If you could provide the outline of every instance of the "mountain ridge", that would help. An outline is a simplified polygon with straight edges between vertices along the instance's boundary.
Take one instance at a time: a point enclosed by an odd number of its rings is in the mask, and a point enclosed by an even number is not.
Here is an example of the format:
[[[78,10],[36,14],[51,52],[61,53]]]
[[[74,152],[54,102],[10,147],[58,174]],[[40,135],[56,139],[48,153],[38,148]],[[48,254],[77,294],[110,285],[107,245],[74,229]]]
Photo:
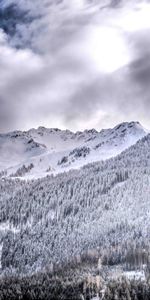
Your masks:
[[[0,171],[7,171],[8,176],[18,177],[18,173],[21,177],[36,178],[45,176],[48,174],[55,174],[71,170],[69,169],[79,168],[89,163],[107,159],[116,156],[127,148],[134,144],[140,139],[150,132],[142,126],[139,122],[135,122],[124,122],[117,125],[113,128],[105,129],[98,131],[93,128],[88,130],[73,132],[69,130],[63,130],[56,128],[46,128],[41,126],[36,129],[32,128],[27,131],[15,131],[4,134],[0,134]],[[20,169],[28,170],[21,176]],[[30,165],[32,165],[32,170],[30,169]]]

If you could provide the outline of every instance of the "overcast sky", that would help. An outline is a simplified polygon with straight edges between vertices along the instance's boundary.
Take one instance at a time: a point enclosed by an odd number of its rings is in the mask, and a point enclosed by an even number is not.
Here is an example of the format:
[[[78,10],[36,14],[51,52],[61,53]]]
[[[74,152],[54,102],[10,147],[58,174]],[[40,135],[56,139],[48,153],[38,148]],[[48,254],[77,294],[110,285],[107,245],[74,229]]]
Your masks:
[[[150,128],[150,3],[146,1],[124,1],[114,0],[108,1],[72,0],[65,0],[61,3],[57,0],[6,0],[0,2],[0,125],[0,131],[4,132],[16,129],[27,129],[40,126],[66,128],[76,131],[91,128],[101,129],[111,127],[123,121],[140,121],[145,127]]]

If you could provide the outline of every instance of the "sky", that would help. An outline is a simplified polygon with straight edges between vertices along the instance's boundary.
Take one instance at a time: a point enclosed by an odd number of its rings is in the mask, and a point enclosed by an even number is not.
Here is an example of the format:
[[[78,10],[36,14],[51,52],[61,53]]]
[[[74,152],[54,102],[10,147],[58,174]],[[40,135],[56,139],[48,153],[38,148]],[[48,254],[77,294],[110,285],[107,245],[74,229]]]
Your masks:
[[[64,0],[20,0],[0,0],[0,131],[5,132],[17,129],[22,130],[40,126],[68,129],[75,131],[93,128],[99,129],[112,127],[119,123],[126,121],[140,121],[145,128],[150,128],[150,1],[138,0]]]

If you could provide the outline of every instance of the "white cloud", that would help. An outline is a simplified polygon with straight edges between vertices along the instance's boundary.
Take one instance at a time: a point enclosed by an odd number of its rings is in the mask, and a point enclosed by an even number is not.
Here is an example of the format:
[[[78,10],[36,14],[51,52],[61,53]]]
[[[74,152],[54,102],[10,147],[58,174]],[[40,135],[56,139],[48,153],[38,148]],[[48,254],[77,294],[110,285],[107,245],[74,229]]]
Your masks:
[[[136,7],[136,9],[130,10],[128,9],[124,11],[118,19],[116,23],[120,26],[125,30],[129,32],[134,32],[136,31],[145,29],[150,28],[150,4],[145,2],[139,2]]]
[[[146,108],[149,89],[147,84],[143,86],[142,77],[149,73],[149,65],[144,63],[144,71],[141,65],[141,58],[146,57],[140,42],[145,43],[149,34],[144,31],[150,28],[146,10],[150,6],[146,4],[137,10],[131,5],[118,8],[107,8],[99,10],[94,6],[84,7],[84,1],[65,1],[58,7],[55,0],[52,7],[49,0],[37,0],[36,3],[30,0],[22,0],[18,3],[14,0],[8,0],[4,4],[15,2],[21,7],[29,10],[31,16],[36,16],[31,22],[18,25],[17,34],[11,38],[11,44],[7,41],[7,37],[1,30],[0,35],[0,97],[1,105],[0,120],[1,130],[11,130],[15,128],[27,128],[42,125],[52,127],[68,127],[74,130],[87,127],[103,127],[107,122],[109,126],[126,119],[137,119],[148,123],[148,117]],[[22,42],[23,48],[19,50],[11,46],[17,44],[18,40]],[[140,105],[140,111],[136,106],[136,100]],[[136,67],[131,63],[137,61]],[[103,0],[100,5],[105,5]]]

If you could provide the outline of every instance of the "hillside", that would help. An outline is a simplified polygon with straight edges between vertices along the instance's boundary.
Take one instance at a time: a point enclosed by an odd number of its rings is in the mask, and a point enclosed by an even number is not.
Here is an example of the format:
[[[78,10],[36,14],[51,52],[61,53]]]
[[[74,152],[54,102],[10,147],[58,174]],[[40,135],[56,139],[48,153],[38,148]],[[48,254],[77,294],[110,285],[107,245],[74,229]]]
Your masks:
[[[37,180],[27,181],[21,181],[17,179],[1,179],[0,186],[0,203],[1,237],[2,253],[1,262],[3,270],[10,267],[26,272],[42,269],[48,266],[70,261],[75,259],[80,255],[87,254],[89,250],[96,251],[103,261],[111,262],[113,264],[123,264],[129,253],[136,250],[140,252],[144,250],[146,254],[140,261],[144,264],[149,254],[150,201],[149,197],[150,189],[150,136],[149,134],[119,155],[115,157],[105,161],[90,164],[78,170],[72,170],[67,173],[60,174],[55,177],[49,176]]]

